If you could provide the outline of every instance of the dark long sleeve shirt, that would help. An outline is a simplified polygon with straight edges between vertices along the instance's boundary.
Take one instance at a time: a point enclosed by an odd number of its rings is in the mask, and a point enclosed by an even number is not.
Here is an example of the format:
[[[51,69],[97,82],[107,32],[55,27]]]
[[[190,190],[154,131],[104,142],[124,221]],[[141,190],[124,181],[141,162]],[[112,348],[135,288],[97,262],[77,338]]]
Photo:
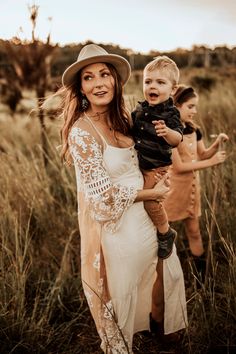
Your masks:
[[[171,165],[172,161],[171,158],[173,146],[167,143],[163,137],[158,137],[156,133],[155,127],[152,121],[157,120],[163,120],[168,128],[183,134],[183,125],[181,124],[179,110],[173,105],[173,101],[170,97],[167,101],[154,106],[150,106],[147,101],[141,102],[136,106],[135,110],[131,113],[133,122],[132,133],[135,143],[135,147],[138,153],[140,168],[146,170]]]

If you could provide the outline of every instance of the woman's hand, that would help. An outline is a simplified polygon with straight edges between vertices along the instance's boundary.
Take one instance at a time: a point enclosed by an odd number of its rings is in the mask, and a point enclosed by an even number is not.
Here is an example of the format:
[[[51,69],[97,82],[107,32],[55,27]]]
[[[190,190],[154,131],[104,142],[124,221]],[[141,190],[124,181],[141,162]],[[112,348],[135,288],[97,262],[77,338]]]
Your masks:
[[[165,176],[159,177],[158,176],[159,179],[158,183],[152,188],[144,189],[137,191],[137,195],[135,199],[135,202],[146,201],[161,201],[166,198],[168,191],[169,193],[170,186],[170,182],[168,174],[163,175]]]
[[[167,169],[162,168],[164,169],[163,170],[159,170],[157,173],[155,170],[154,178],[157,184],[167,173]]]
[[[165,174],[158,182],[154,187],[153,189],[154,195],[154,200],[159,201],[161,201],[165,199],[170,189],[170,182],[169,175],[167,174]]]

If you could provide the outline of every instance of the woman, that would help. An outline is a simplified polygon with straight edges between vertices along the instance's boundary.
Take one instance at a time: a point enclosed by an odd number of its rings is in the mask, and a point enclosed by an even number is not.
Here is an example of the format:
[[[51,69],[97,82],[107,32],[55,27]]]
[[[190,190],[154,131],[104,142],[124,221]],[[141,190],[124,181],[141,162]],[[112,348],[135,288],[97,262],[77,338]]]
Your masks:
[[[180,113],[181,119],[184,126],[183,140],[177,147],[173,149],[172,160],[172,166],[170,170],[171,189],[164,203],[168,216],[169,221],[174,222],[174,221],[183,220],[186,234],[189,244],[190,250],[192,255],[198,272],[202,272],[204,276],[205,260],[204,251],[201,233],[199,223],[199,218],[201,214],[200,193],[199,170],[203,169],[223,163],[226,157],[225,151],[218,151],[221,143],[228,140],[228,136],[221,132],[210,147],[206,148],[200,130],[194,121],[194,117],[197,112],[198,96],[192,87],[180,85],[177,90],[174,96],[174,102]]]
[[[78,58],[63,74],[62,82],[66,93],[63,112],[65,120],[62,130],[63,148],[63,158],[68,159],[71,155],[75,168],[78,191],[79,221],[81,240],[81,268],[84,291],[99,334],[102,341],[101,347],[105,353],[132,353],[132,344],[133,334],[138,331],[149,329],[149,314],[151,307],[151,298],[152,288],[155,278],[155,272],[157,248],[156,231],[143,206],[143,200],[162,200],[169,189],[166,180],[162,180],[152,189],[143,190],[143,179],[139,168],[133,141],[129,135],[130,128],[128,115],[124,107],[122,88],[130,76],[130,65],[123,57],[108,53],[102,48],[93,43],[82,48]],[[165,299],[165,333],[172,333],[186,326],[186,306],[182,273],[175,249],[173,255],[165,261],[164,271]],[[178,313],[173,321],[173,311]]]

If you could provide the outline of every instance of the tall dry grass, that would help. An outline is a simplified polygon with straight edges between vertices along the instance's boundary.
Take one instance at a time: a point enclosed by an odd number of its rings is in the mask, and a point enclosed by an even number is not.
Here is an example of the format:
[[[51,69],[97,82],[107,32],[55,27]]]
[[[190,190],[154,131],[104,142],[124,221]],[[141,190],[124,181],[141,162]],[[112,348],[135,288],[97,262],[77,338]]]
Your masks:
[[[43,161],[40,143],[40,129],[38,120],[19,112],[13,120],[2,111],[0,124],[1,128],[0,155],[1,172],[0,177],[0,236],[1,240],[0,259],[0,353],[44,353],[74,354],[79,353],[100,353],[98,337],[83,294],[80,277],[79,232],[77,221],[75,178],[73,168],[69,168],[61,163],[57,147],[60,143],[59,136],[60,122],[47,120],[49,152],[49,163],[46,171]],[[236,206],[235,189],[235,132],[236,86],[228,79],[218,77],[216,86],[209,92],[202,92],[200,98],[199,121],[203,130],[206,144],[211,143],[210,135],[225,131],[231,137],[227,147],[228,158],[224,165],[201,172],[202,188],[202,208],[201,227],[208,258],[208,276],[204,283],[198,281],[194,272],[193,265],[188,256],[188,248],[181,223],[176,225],[179,231],[178,248],[185,275],[189,318],[189,326],[178,348],[163,348],[154,340],[137,333],[134,340],[134,353],[158,353],[164,350],[168,353],[233,353],[236,347],[236,300],[235,210]],[[136,92],[140,92],[140,87],[132,94],[134,87],[130,85],[127,89],[127,101],[132,108],[139,98]]]
[[[76,194],[73,171],[62,165],[55,147],[59,140],[57,136],[51,136],[49,142],[51,147],[48,168],[46,172],[43,162],[41,148],[39,142],[40,137],[38,122],[27,117],[17,117],[16,121],[7,120],[1,123],[2,138],[1,145],[2,152],[0,156],[1,169],[0,182],[1,187],[0,198],[1,211],[0,224],[1,249],[0,260],[1,273],[0,292],[1,315],[0,324],[0,353],[79,353],[80,341],[78,335],[86,338],[88,332],[86,327],[88,312],[81,288],[79,265],[79,232],[77,223],[76,202]]]

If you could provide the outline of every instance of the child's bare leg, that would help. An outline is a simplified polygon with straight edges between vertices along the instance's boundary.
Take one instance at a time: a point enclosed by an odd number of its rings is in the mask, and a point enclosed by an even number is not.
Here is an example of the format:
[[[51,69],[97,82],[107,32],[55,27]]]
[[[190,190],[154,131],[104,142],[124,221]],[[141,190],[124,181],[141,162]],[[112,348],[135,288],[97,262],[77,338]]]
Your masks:
[[[191,253],[195,256],[201,256],[204,252],[202,237],[200,231],[199,222],[198,218],[189,218],[185,220],[185,229],[188,240]]]
[[[186,233],[189,243],[190,250],[192,255],[192,259],[194,267],[193,270],[195,274],[196,277],[202,282],[204,281],[206,272],[206,259],[205,255],[204,250],[201,233],[200,232],[199,219],[197,218],[191,219],[193,218],[189,218],[185,220],[185,229]],[[197,286],[200,286],[200,283],[198,281]]]

